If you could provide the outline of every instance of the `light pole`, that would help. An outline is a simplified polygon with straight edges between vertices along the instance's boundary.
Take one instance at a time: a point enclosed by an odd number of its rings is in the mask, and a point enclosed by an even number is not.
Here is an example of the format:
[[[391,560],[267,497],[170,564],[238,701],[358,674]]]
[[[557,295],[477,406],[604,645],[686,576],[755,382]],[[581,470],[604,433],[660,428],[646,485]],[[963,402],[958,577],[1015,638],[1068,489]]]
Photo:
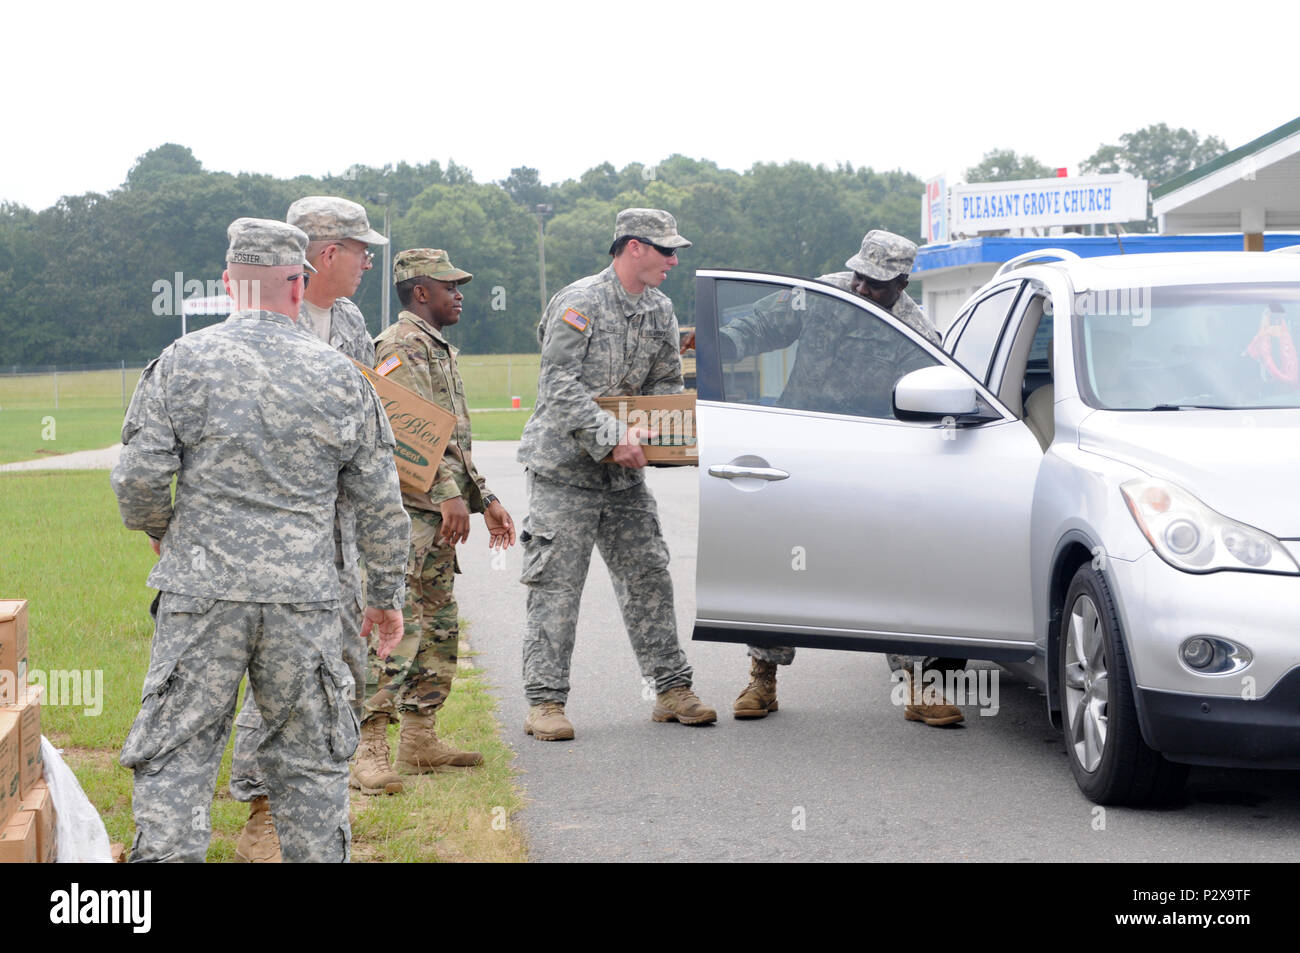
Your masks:
[[[383,250],[383,289],[381,303],[381,331],[387,329],[390,323],[391,255],[390,221],[391,198],[389,193],[382,192],[377,194],[377,199],[384,207],[384,236],[386,240]]]
[[[544,228],[544,217],[552,212],[552,206],[548,204],[536,204],[535,211],[538,222],[539,279],[540,283],[541,309],[545,311],[548,301],[546,281],[544,247],[545,243]]]

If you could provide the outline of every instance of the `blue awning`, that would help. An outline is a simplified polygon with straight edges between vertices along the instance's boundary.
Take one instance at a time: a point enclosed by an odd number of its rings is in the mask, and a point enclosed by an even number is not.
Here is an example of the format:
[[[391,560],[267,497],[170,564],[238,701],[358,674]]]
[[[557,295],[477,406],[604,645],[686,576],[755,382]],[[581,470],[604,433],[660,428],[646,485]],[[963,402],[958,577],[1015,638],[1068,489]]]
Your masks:
[[[1243,251],[1243,235],[1238,233],[1164,235],[1160,234],[1131,234],[1120,237],[1109,236],[982,237],[953,242],[920,246],[912,274],[915,278],[940,269],[981,264],[1001,264],[1020,254],[1044,248],[1060,248],[1073,251],[1083,258],[1120,254],[1208,251]],[[1265,233],[1264,251],[1300,244],[1300,233]]]

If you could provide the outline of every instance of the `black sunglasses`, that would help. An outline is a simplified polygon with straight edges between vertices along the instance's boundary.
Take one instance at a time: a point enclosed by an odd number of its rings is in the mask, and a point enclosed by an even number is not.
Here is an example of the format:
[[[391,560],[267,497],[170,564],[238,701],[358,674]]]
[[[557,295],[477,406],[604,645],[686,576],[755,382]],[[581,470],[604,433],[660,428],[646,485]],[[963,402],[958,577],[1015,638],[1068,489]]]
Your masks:
[[[644,245],[651,247],[662,256],[666,257],[672,257],[676,255],[678,250],[674,248],[666,248],[653,243],[645,239],[639,237],[634,239]]]

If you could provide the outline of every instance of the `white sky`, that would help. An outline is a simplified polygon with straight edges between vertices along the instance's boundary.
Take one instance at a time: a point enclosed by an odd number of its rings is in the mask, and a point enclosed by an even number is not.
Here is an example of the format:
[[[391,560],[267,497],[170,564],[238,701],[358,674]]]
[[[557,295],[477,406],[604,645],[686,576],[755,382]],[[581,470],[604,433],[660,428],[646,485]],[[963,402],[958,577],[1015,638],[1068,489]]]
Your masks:
[[[187,4],[175,1],[125,4],[24,4],[5,7],[0,198],[44,209],[61,195],[114,189],[139,155],[167,141],[189,146],[208,170],[321,175],[352,165],[456,160],[483,182],[501,179],[516,165],[533,165],[546,183],[574,177],[599,162],[652,164],[676,152],[742,171],[757,161],[801,160],[958,177],[990,148],[1011,148],[1072,172],[1098,145],[1156,121],[1218,135],[1234,148],[1300,114],[1293,96],[1295,60],[1275,38],[1292,34],[1298,16],[1284,3],[1015,3],[729,2],[411,3],[399,2]]]

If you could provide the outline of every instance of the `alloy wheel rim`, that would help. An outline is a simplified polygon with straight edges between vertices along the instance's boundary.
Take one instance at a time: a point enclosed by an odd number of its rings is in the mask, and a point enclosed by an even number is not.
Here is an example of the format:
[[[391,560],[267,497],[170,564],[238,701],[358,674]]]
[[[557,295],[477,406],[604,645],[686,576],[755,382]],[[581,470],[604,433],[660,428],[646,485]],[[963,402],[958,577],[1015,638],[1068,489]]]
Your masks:
[[[1105,750],[1108,734],[1109,681],[1105,648],[1105,634],[1096,605],[1089,595],[1079,595],[1071,608],[1065,650],[1065,694],[1068,740],[1073,747],[1076,760],[1085,771],[1091,773],[1097,770]]]

